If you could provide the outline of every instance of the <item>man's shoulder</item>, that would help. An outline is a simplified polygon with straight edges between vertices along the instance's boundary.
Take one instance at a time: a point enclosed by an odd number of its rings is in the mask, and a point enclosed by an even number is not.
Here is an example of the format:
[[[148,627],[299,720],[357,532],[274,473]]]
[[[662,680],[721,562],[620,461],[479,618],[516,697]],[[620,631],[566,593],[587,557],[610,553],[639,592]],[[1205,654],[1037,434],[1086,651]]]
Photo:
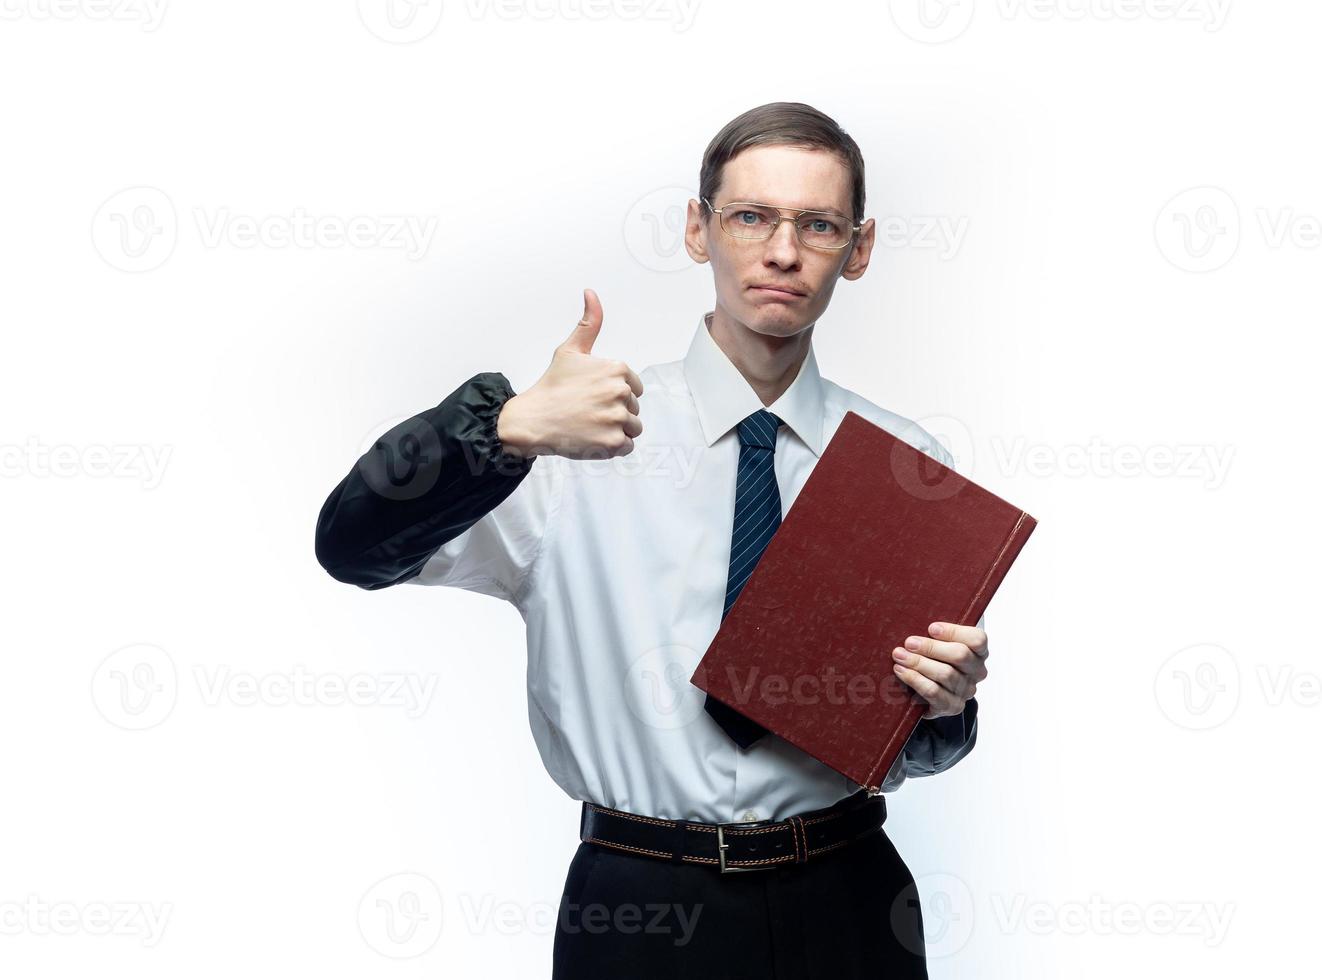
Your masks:
[[[877,404],[857,393],[823,377],[821,380],[826,408],[827,443],[847,411],[852,411],[898,438],[947,465],[953,467],[954,463],[953,457],[944,445],[918,420],[912,419]]]

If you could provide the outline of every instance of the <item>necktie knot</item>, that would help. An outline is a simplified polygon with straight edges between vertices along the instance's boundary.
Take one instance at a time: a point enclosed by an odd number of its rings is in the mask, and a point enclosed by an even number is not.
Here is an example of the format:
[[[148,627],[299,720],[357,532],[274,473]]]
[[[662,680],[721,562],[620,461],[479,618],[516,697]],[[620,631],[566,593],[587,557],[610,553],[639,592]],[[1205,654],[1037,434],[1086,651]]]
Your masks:
[[[765,449],[774,450],[776,445],[777,428],[782,423],[780,418],[766,409],[761,409],[741,421],[738,426],[738,432],[741,445]]]

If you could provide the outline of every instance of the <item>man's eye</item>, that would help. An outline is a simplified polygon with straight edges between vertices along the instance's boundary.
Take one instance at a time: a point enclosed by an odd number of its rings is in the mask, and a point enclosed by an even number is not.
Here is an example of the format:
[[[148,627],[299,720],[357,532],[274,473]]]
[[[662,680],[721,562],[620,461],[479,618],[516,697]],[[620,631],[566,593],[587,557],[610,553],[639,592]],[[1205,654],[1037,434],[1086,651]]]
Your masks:
[[[827,216],[805,219],[801,226],[807,231],[817,234],[834,234],[843,232],[844,228],[843,220]]]
[[[757,212],[745,210],[737,211],[734,217],[738,223],[751,224],[759,222],[763,220],[762,215]]]

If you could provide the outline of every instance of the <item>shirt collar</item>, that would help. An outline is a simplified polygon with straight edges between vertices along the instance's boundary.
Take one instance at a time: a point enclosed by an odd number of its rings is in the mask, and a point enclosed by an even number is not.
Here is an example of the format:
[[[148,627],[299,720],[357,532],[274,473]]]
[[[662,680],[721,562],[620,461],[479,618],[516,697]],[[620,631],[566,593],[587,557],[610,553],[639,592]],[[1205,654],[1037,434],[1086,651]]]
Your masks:
[[[823,450],[824,389],[811,344],[794,380],[772,405],[764,407],[758,395],[710,334],[709,323],[712,312],[706,312],[701,318],[683,363],[686,380],[694,400],[706,444],[711,445],[745,418],[763,408],[775,413],[819,458]]]

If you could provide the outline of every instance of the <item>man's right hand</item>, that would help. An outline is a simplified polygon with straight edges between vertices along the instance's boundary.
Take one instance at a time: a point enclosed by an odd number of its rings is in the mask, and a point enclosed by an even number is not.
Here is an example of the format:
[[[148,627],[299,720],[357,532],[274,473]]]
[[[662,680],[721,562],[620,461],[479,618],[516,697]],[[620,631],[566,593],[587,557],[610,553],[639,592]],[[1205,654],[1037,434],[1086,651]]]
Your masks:
[[[596,459],[625,455],[632,451],[634,438],[642,432],[637,397],[643,393],[642,381],[623,361],[594,357],[590,351],[603,322],[602,306],[594,290],[584,289],[584,315],[568,338],[556,348],[550,365],[533,387],[506,400],[497,421],[497,436],[506,452],[517,456],[558,455],[576,459]]]

